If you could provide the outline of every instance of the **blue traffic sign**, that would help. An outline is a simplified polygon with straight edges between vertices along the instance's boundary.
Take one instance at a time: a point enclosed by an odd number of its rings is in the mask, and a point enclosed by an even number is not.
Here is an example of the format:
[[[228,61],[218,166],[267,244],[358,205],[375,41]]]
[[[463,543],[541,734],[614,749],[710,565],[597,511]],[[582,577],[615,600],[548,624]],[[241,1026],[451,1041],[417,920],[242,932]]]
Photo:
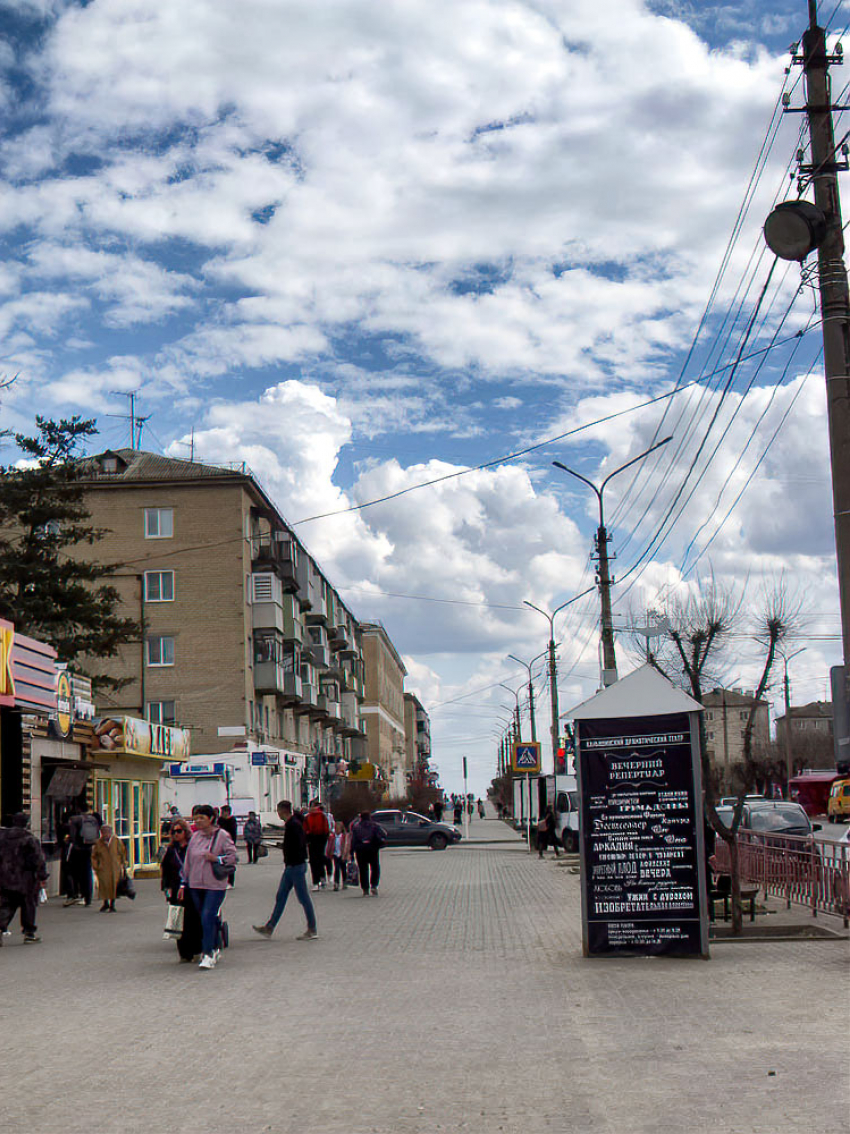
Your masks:
[[[536,742],[524,742],[513,745],[513,771],[531,774],[538,774],[541,770],[541,745]]]

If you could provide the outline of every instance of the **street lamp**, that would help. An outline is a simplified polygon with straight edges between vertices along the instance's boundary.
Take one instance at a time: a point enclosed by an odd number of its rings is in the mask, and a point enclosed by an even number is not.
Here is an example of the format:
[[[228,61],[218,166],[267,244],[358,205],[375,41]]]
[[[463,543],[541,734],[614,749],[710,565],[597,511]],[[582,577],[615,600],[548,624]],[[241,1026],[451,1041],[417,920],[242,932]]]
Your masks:
[[[791,799],[790,783],[793,773],[793,762],[791,736],[790,701],[790,685],[788,671],[788,662],[803,652],[807,648],[803,647],[789,655],[783,655],[784,669],[784,692],[785,714],[784,744],[786,767],[786,786],[787,798]]]
[[[514,734],[514,742],[521,742],[521,723],[519,701],[519,694],[523,686],[521,685],[515,690],[503,683],[498,683],[500,687],[508,691],[515,698],[514,719],[514,724],[513,728]]]
[[[601,639],[603,656],[602,675],[602,684],[607,687],[616,682],[617,676],[610,591],[611,584],[607,544],[609,539],[604,524],[603,494],[606,486],[615,476],[630,467],[673,439],[669,436],[611,472],[598,488],[595,484],[581,474],[557,461],[551,462],[557,467],[575,477],[591,488],[596,494],[599,505],[599,523],[596,539],[596,547],[599,566],[598,582],[601,602]]]
[[[532,677],[532,665],[546,654],[546,650],[538,655],[529,662],[525,662],[513,655],[508,655],[509,659],[513,660],[528,670],[528,686],[529,710],[531,726],[531,739],[534,744],[537,740],[535,711],[534,706],[534,693]]]
[[[554,618],[563,609],[591,592],[595,588],[591,587],[561,604],[551,614],[527,600],[523,600],[524,604],[543,615],[549,620],[550,631],[548,647],[551,717],[550,729],[552,746],[553,774],[557,768],[557,755],[559,731],[559,708],[558,703],[556,651],[554,637]]]

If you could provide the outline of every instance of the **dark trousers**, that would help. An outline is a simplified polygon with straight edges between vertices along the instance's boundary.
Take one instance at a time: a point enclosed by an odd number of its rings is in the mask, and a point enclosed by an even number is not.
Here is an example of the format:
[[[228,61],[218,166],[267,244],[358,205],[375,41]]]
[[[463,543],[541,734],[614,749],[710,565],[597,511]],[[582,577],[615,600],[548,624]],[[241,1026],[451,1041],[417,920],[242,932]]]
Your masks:
[[[189,893],[197,911],[200,920],[202,933],[202,953],[210,955],[219,945],[219,913],[226,894],[225,890],[190,889]]]
[[[256,864],[258,860],[258,852],[259,844],[248,842],[246,845],[248,856],[248,864]]]
[[[186,960],[190,960],[196,955],[202,953],[202,928],[200,918],[195,903],[187,893],[184,902],[177,902],[177,890],[169,891],[168,895],[170,903],[176,905],[183,904],[184,910],[183,932],[176,942],[179,956]]]
[[[87,906],[91,904],[93,889],[93,881],[91,861],[92,853],[92,847],[88,845],[72,846],[69,854],[68,863],[69,875],[74,888],[74,893],[68,895],[83,898]]]
[[[333,855],[333,880],[335,885],[341,884],[346,885],[346,872],[345,863],[342,856]]]
[[[22,929],[26,935],[35,935],[36,929],[37,891],[24,892],[0,889],[0,931],[6,931],[15,913],[19,908]]]
[[[377,889],[380,878],[379,847],[368,847],[356,850],[355,854],[359,871],[361,888],[364,893],[368,893],[370,888]]]
[[[326,870],[325,855],[328,839],[326,835],[307,835],[308,854],[313,885],[317,885],[324,879]]]

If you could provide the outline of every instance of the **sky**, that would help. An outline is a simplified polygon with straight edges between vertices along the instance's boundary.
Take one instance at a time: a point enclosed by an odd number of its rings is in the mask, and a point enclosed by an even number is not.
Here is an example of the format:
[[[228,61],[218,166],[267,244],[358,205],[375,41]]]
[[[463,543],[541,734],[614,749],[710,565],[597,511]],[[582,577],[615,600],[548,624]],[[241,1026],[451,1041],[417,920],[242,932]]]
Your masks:
[[[720,4],[638,0],[243,0],[237,5],[208,0],[0,0],[0,374],[18,379],[1,397],[0,425],[27,432],[37,412],[97,418],[93,451],[128,444],[128,393],[136,391],[144,449],[216,463],[246,462],[360,620],[382,620],[408,667],[407,685],[431,712],[433,759],[448,790],[459,790],[462,756],[468,756],[471,789],[482,794],[495,771],[497,741],[528,671],[507,656],[531,663],[541,736],[548,737],[549,702],[542,659],[550,624],[524,601],[549,611],[590,589],[555,618],[561,711],[591,696],[599,686],[598,607],[591,554],[598,515],[594,492],[551,464],[556,459],[596,483],[667,435],[671,442],[609,483],[603,498],[614,560],[614,613],[621,674],[641,662],[634,628],[713,583],[740,599],[739,625],[714,676],[731,687],[753,688],[760,654],[751,634],[766,595],[783,586],[798,615],[790,667],[793,702],[828,698],[828,668],[841,660],[824,390],[812,265],[771,264],[760,229],[775,200],[797,196],[796,153],[808,145],[800,114],[782,114],[781,95],[802,106],[802,84],[787,52],[807,20],[804,0]],[[820,17],[837,36],[850,24],[850,5],[828,3]]]

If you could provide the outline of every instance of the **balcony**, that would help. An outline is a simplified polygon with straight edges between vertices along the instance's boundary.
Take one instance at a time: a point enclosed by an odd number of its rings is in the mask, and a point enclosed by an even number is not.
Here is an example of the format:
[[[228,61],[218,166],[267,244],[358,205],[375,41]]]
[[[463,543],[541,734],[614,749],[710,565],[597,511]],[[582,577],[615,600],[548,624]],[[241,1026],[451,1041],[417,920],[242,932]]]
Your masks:
[[[299,558],[297,545],[288,533],[278,531],[252,538],[252,560],[254,568],[260,571],[271,571],[280,579],[283,589],[290,594],[298,589],[297,568]]]
[[[313,664],[320,669],[327,669],[330,664],[330,655],[325,627],[318,625],[308,625],[306,631],[303,644],[305,654],[309,652]]]
[[[283,594],[281,581],[275,574],[265,572],[251,574],[251,587],[252,625],[254,630],[282,631],[284,627],[282,604]]]
[[[312,606],[312,596],[310,590],[310,580],[314,573],[308,557],[302,553],[295,564],[296,588],[297,596],[303,610],[308,611]]]
[[[283,695],[285,688],[285,680],[286,676],[282,663],[270,660],[261,662],[254,662],[254,687],[256,695]]]
[[[292,595],[285,595],[282,601],[282,611],[283,631],[284,639],[304,645],[304,628],[301,620],[300,609],[297,598]]]
[[[294,712],[298,715],[310,714],[312,715],[316,713],[318,706],[318,690],[316,685],[310,682],[306,682],[301,678],[301,697],[300,702],[294,705]]]

